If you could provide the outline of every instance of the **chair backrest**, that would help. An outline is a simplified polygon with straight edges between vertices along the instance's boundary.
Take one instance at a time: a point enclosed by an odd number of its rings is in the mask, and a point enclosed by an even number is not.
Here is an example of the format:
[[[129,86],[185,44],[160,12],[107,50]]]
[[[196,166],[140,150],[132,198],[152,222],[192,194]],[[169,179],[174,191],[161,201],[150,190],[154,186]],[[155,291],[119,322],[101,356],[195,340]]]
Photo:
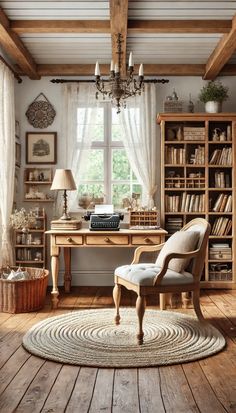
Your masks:
[[[200,281],[200,279],[204,265],[206,252],[206,248],[211,229],[211,227],[209,223],[203,218],[195,218],[186,224],[181,230],[182,231],[191,231],[198,232],[199,234],[199,240],[196,248],[200,249],[199,253],[195,258],[191,260],[190,264],[188,266],[187,271],[189,270],[195,277],[198,276]]]

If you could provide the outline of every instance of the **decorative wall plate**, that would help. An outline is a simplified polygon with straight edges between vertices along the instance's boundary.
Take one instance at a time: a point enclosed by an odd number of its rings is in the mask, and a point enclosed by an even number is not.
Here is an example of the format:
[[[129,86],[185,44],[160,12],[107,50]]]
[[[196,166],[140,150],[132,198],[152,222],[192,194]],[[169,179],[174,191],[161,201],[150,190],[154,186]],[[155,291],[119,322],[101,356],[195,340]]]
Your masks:
[[[30,124],[35,128],[46,128],[53,123],[56,112],[51,104],[47,98],[43,93],[40,93],[29,106],[26,112],[26,116]],[[41,96],[43,96],[45,100],[36,100]]]

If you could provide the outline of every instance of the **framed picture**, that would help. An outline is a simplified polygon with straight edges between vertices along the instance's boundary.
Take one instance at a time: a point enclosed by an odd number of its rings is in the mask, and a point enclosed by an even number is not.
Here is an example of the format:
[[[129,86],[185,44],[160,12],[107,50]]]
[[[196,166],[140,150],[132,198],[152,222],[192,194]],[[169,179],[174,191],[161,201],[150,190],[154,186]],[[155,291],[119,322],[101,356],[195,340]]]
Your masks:
[[[57,132],[26,132],[26,164],[55,164],[57,160]]]
[[[22,166],[21,165],[21,144],[19,139],[16,135],[15,140],[15,165],[18,167]]]

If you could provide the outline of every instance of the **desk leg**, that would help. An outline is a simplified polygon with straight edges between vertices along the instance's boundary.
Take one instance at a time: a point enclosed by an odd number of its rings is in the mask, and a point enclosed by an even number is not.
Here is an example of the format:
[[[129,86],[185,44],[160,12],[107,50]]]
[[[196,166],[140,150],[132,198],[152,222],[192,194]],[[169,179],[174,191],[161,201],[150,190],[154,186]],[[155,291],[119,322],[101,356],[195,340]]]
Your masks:
[[[58,295],[59,297],[58,284],[58,279],[59,261],[59,255],[53,255],[51,258],[51,266],[52,274],[53,288],[51,293],[52,303],[52,308],[55,309],[58,307],[58,301],[59,303]]]
[[[71,284],[71,278],[72,280],[71,271],[71,248],[64,248],[64,263],[65,267],[64,280],[64,288],[66,293],[68,293],[70,292]]]

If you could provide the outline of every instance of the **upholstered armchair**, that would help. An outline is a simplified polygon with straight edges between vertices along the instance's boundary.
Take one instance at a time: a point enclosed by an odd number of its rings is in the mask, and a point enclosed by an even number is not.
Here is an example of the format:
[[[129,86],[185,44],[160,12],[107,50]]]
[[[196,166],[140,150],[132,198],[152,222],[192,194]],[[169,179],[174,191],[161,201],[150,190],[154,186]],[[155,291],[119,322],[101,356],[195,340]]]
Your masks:
[[[201,322],[205,322],[200,307],[200,280],[204,264],[207,243],[210,232],[210,225],[204,218],[196,218],[189,222],[179,231],[174,234],[163,244],[150,246],[141,246],[136,249],[134,254],[134,258],[131,265],[125,265],[118,267],[115,271],[113,297],[116,309],[115,323],[120,325],[120,320],[119,307],[121,295],[121,285],[137,293],[136,308],[138,319],[138,335],[137,333],[138,344],[143,344],[143,318],[145,313],[146,295],[157,294],[192,292],[193,304],[196,315]],[[140,255],[144,252],[151,252],[155,251],[159,252],[157,259],[155,263],[139,263]]]

